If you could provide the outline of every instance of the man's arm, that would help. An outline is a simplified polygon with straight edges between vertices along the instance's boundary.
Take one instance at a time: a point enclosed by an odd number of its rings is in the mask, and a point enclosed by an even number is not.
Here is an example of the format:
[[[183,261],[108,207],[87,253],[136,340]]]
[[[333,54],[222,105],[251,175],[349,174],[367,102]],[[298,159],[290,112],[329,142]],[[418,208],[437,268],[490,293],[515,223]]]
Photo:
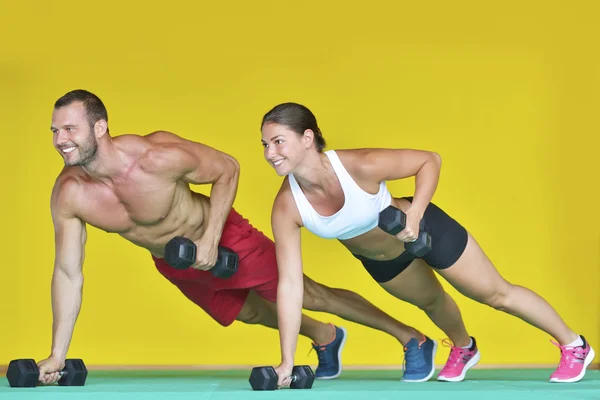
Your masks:
[[[52,204],[52,209],[55,231],[55,260],[51,291],[52,295],[53,323],[53,331],[52,356],[64,361],[68,350],[77,318],[80,310],[82,298],[83,278],[82,268],[84,259],[84,252],[87,235],[85,225],[80,219],[76,217],[68,209],[70,201],[64,197],[74,194],[76,182],[68,181],[63,187],[62,194],[57,195]]]
[[[82,298],[83,278],[82,268],[86,238],[85,224],[73,214],[70,204],[78,183],[67,178],[66,182],[57,182],[51,200],[51,210],[55,234],[55,257],[54,268],[51,285],[51,296],[53,317],[51,353],[48,359],[39,363],[41,376],[58,372],[62,367],[66,358],[81,305]],[[59,377],[55,374],[50,376],[45,383],[51,383]]]
[[[236,196],[239,178],[240,166],[235,158],[225,153],[203,144],[181,138],[171,133],[160,131],[147,136],[156,146],[149,153],[147,159],[152,163],[154,168],[158,168],[165,173],[171,173],[174,179],[180,179],[193,184],[212,184],[210,195],[210,210],[207,220],[207,224],[204,236],[210,238],[212,246],[216,246],[221,238],[222,230]]]

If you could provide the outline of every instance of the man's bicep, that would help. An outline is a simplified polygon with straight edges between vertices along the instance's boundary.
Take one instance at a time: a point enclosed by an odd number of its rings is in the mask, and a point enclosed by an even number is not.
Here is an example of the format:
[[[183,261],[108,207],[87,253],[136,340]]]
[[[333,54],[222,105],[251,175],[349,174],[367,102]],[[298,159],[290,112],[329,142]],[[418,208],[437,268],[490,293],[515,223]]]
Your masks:
[[[235,158],[221,151],[205,145],[195,142],[185,150],[191,155],[183,179],[191,183],[199,184],[208,183],[213,183],[219,179],[222,175],[235,176],[239,170],[239,164]]]
[[[155,169],[164,172],[168,171],[177,179],[182,179],[194,184],[213,183],[222,175],[230,172],[235,173],[239,168],[237,161],[231,156],[221,151],[207,145],[197,142],[188,140],[172,134],[165,136],[169,140],[162,139],[164,135],[153,139],[156,145],[147,155],[146,160]]]

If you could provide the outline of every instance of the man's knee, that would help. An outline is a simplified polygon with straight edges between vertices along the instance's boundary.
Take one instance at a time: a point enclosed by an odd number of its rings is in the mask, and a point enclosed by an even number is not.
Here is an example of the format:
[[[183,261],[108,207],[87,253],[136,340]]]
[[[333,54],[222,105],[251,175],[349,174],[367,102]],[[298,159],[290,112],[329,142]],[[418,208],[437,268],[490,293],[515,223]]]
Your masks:
[[[249,308],[244,307],[240,312],[237,317],[236,320],[248,324],[260,324],[261,320],[261,315],[259,311],[254,308],[249,307]]]
[[[265,320],[266,312],[268,311],[266,302],[251,292],[246,299],[246,300],[236,319],[238,321],[248,324],[262,324]]]
[[[305,276],[304,285],[303,308],[308,310],[315,311],[327,312],[328,306],[333,295],[333,291],[336,290],[316,282]]]

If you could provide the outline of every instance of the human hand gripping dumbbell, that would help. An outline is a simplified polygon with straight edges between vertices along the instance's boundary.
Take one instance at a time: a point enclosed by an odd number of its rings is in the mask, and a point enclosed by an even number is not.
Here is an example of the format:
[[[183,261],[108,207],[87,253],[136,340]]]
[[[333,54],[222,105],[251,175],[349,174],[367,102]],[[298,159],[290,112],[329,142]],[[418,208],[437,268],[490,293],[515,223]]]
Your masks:
[[[249,381],[253,390],[277,390],[278,376],[275,370],[272,366],[260,366],[252,369]],[[311,389],[315,378],[311,367],[307,365],[303,365],[299,366],[294,366],[291,377],[292,382],[289,387],[292,389]]]
[[[187,269],[196,262],[196,258],[197,246],[193,241],[185,237],[180,236],[176,236],[165,245],[164,258],[168,264],[174,268],[182,270]],[[230,249],[225,247],[219,246],[218,251],[217,263],[209,270],[214,276],[222,278],[229,278],[238,270],[238,255]]]
[[[401,210],[391,205],[380,212],[378,224],[379,228],[392,235],[396,235],[406,228],[406,214]],[[412,242],[406,242],[404,246],[407,251],[416,257],[421,257],[428,253],[432,249],[431,237],[425,230],[425,222],[423,218],[420,221],[419,235],[416,241]]]
[[[39,381],[40,371],[36,363],[33,359],[15,359],[10,362],[6,374],[10,387],[36,387]],[[82,359],[66,359],[64,369],[58,373],[62,376],[58,382],[59,386],[84,386],[87,376],[87,369]]]

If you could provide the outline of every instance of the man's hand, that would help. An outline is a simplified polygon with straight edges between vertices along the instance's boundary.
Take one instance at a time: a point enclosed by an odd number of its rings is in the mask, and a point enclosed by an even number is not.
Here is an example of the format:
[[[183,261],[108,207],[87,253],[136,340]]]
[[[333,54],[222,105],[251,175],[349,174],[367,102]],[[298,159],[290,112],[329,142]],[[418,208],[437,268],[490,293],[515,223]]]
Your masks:
[[[209,270],[214,267],[217,261],[218,253],[218,243],[216,243],[210,238],[206,236],[208,235],[204,235],[195,243],[197,248],[196,251],[196,262],[190,267],[199,270]]]
[[[193,185],[211,184],[210,196],[210,208],[203,222],[204,232],[201,239],[196,242],[197,250],[197,260],[191,267],[198,270],[209,270],[216,264],[218,253],[218,245],[227,219],[231,211],[236,196],[239,177],[240,166],[236,159],[230,155],[206,145],[185,139],[169,132],[159,131],[146,136],[154,145],[145,155],[139,163],[145,170],[167,176],[174,180],[180,180]]]
[[[282,388],[289,387],[292,382],[291,374],[292,376],[293,365],[288,365],[283,363],[276,367],[275,368],[278,378],[278,388]]]
[[[44,384],[53,384],[59,381],[61,377],[60,372],[64,369],[65,365],[65,360],[60,360],[54,357],[50,356],[50,357],[37,363],[40,373],[39,377],[39,381]]]

